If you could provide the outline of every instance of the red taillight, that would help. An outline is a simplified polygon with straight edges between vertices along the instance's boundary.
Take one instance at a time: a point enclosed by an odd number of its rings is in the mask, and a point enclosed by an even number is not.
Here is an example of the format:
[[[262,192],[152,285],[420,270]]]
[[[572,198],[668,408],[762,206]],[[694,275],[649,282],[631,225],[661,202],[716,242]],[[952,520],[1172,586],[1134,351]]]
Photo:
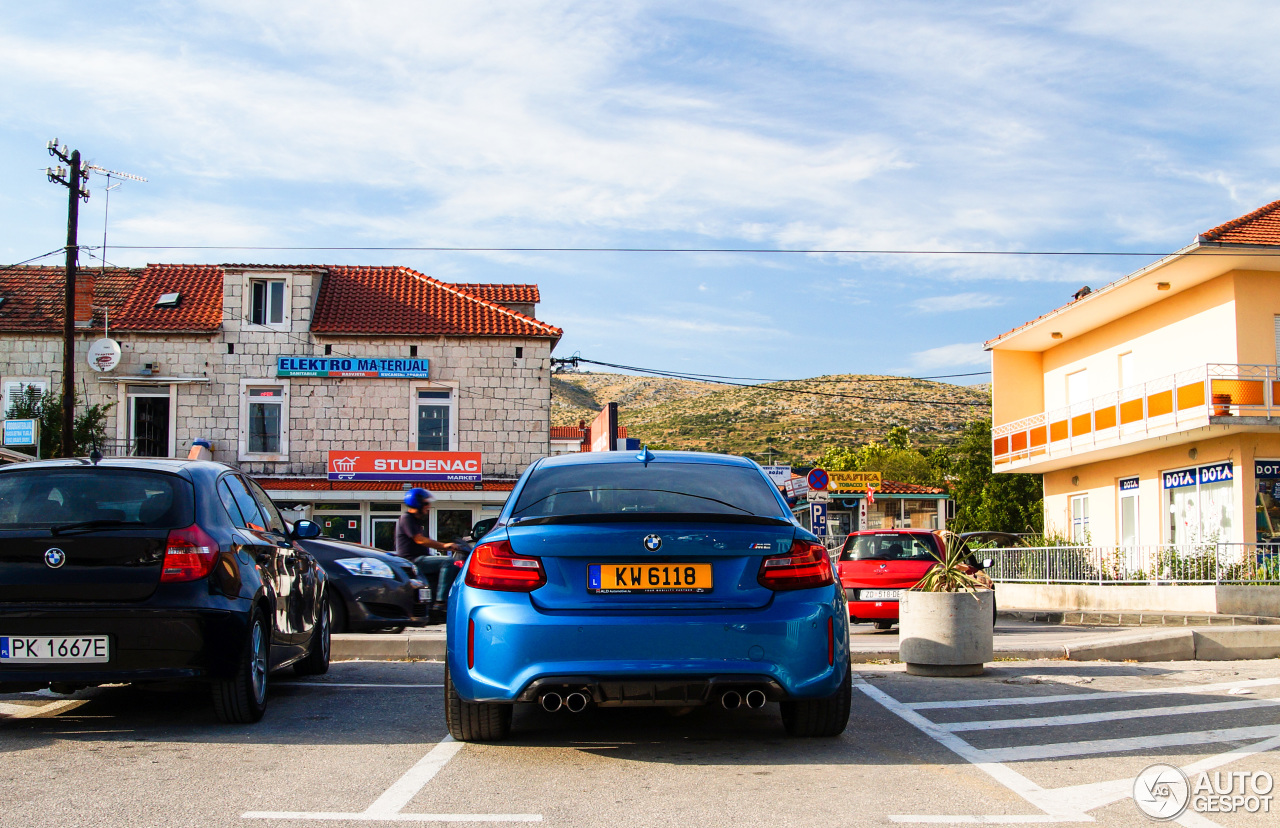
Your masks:
[[[195,580],[208,576],[219,552],[218,544],[197,524],[181,529],[171,530],[168,534],[160,582],[182,582]]]
[[[795,539],[788,553],[764,557],[758,575],[758,582],[763,586],[776,591],[803,589],[833,584],[833,573],[828,552],[823,545]]]
[[[547,582],[540,558],[515,554],[508,540],[480,544],[475,548],[468,563],[464,581],[467,586],[489,590],[519,592],[531,592]]]

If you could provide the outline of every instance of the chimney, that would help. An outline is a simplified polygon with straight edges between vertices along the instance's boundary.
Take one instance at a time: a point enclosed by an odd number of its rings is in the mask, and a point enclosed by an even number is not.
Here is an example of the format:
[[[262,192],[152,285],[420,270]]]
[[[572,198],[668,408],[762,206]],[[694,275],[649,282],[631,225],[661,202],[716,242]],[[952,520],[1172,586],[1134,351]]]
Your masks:
[[[76,328],[87,328],[92,325],[93,317],[93,304],[95,281],[95,273],[91,270],[78,270],[76,276],[74,303],[74,323]]]

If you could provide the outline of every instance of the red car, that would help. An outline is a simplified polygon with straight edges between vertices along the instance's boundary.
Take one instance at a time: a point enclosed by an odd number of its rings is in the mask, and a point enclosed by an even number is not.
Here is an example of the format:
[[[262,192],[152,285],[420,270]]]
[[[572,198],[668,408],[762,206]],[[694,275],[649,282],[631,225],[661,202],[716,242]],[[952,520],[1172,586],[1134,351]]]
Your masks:
[[[888,630],[899,620],[899,599],[902,591],[915,585],[936,562],[943,549],[943,540],[932,530],[866,530],[849,534],[841,550],[839,560],[839,574],[847,597],[851,622],[873,622],[876,629]],[[979,579],[991,586],[990,579],[979,573]],[[970,565],[976,573],[982,568],[975,561]]]

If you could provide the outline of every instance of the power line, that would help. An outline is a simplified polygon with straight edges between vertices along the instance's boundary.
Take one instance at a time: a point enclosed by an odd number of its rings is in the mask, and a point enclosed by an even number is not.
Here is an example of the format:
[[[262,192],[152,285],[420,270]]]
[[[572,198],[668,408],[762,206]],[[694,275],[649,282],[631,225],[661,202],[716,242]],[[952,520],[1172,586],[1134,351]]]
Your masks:
[[[841,384],[872,382],[895,382],[981,376],[990,375],[990,371],[975,372],[915,377],[889,377],[875,378],[869,377],[845,379],[823,379],[819,378],[801,380],[805,383]],[[685,372],[673,372],[660,369],[638,369],[648,372],[696,381],[718,379],[754,382],[795,382],[802,381],[772,378],[746,377]],[[564,364],[572,362],[574,357],[560,359],[552,359],[553,364]],[[579,361],[589,362],[578,357]]]
[[[47,253],[16,263],[0,267],[0,270],[7,270],[17,268],[54,255],[65,253],[65,248],[61,247]]]
[[[755,389],[768,392],[867,400],[874,401],[915,403],[925,405],[988,407],[989,402],[972,402],[952,400],[936,400],[909,398],[898,398],[828,392],[736,382],[725,380],[706,380],[716,384]],[[637,373],[677,378],[687,378],[675,372],[642,369],[637,367],[596,361],[580,357],[574,357],[569,359],[579,362],[630,371]],[[808,380],[788,380],[782,382],[793,383],[804,383]]]
[[[527,247],[413,246],[273,246],[251,245],[117,245],[116,249],[151,250],[232,251],[381,251],[482,253],[590,253],[755,254],[941,256],[1017,256],[1122,257],[1161,258],[1173,255],[1178,251],[1061,251],[1039,250],[887,249],[846,248],[683,248],[661,247]],[[1200,248],[1195,255],[1222,255],[1252,257],[1268,257],[1280,255],[1280,251],[1239,251],[1229,248]]]

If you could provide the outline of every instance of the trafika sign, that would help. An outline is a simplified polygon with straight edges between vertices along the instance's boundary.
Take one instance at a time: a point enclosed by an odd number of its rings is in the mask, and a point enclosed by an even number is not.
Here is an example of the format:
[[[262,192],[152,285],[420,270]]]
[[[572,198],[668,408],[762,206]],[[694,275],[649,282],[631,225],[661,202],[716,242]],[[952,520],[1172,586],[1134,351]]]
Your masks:
[[[329,450],[328,455],[328,480],[370,480],[412,482],[482,482],[482,454],[477,452],[364,451],[347,451]]]
[[[107,372],[113,370],[119,363],[121,356],[121,349],[118,343],[108,338],[101,338],[92,343],[87,354],[87,360],[90,367],[94,370],[100,372]]]

